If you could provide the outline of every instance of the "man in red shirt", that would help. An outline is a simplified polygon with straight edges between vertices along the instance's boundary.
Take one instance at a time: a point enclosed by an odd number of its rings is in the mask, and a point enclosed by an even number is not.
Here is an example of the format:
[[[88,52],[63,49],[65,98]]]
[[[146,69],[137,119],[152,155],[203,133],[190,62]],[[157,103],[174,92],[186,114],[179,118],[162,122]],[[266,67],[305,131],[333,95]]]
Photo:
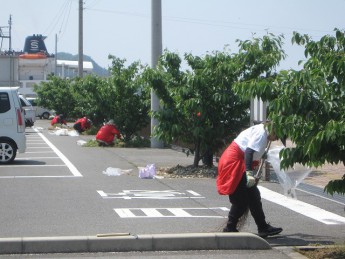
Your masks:
[[[115,135],[118,137],[116,138],[121,138],[120,132],[118,130],[115,125],[113,120],[111,120],[103,126],[101,128],[98,132],[96,136],[96,141],[98,142],[99,146],[107,146],[115,144],[113,143]]]
[[[91,120],[86,117],[85,117],[78,119],[73,126],[74,129],[80,133],[78,134],[80,134],[86,130],[91,128],[92,123]]]
[[[60,124],[63,125],[61,124],[67,125],[66,120],[65,122],[63,114],[59,114],[61,115],[57,115],[52,119],[51,124],[52,126],[56,124]]]

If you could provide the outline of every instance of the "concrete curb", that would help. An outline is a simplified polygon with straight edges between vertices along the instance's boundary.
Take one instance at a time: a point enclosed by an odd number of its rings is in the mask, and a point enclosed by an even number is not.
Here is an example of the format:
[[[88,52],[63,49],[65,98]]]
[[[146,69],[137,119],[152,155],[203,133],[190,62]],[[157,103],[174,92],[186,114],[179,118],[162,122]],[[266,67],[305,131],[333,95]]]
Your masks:
[[[249,233],[185,233],[181,234],[164,234],[116,236],[106,236],[102,237],[92,236],[76,236],[54,237],[32,237],[10,238],[0,238],[0,254],[17,254],[40,253],[71,253],[94,252],[118,252],[141,251],[168,251],[191,250],[239,250],[243,249],[250,250],[267,250],[272,248],[268,242],[256,235]]]

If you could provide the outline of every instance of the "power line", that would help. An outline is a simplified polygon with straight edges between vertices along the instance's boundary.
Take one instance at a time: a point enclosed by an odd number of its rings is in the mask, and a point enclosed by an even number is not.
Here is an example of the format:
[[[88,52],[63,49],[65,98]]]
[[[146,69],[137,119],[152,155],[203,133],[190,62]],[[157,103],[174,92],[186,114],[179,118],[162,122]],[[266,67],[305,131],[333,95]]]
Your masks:
[[[268,25],[258,24],[242,23],[226,21],[201,19],[189,18],[184,17],[180,17],[162,16],[163,20],[169,21],[173,21],[183,23],[193,24],[197,24],[216,27],[220,27],[232,29],[247,30],[251,31],[256,30],[261,30],[266,32],[267,30],[271,31],[277,31],[275,32],[280,33],[287,30],[292,31],[288,33],[290,34],[294,31],[305,31],[323,34],[331,33],[327,31],[315,29],[301,28],[295,27]],[[121,15],[130,16],[141,17],[149,19],[150,15],[149,14],[128,12],[100,9],[88,7],[84,9],[91,11],[107,13],[113,13]],[[320,36],[313,35],[316,37],[322,37]]]
[[[68,14],[66,9],[66,12],[64,14],[63,20],[62,20],[59,32],[59,38],[62,38],[66,30],[66,28],[68,24],[69,19],[72,5],[72,3],[70,0],[69,10],[68,8]]]
[[[74,0],[65,0],[60,9],[56,15],[52,20],[53,21],[49,24],[44,32],[44,34],[48,36],[52,34],[52,33],[56,33],[56,27],[60,25],[59,31],[58,31],[60,35],[62,35],[64,31],[61,30],[64,30],[67,26],[69,17],[72,5],[72,1]],[[60,23],[61,20],[61,25]]]
[[[87,4],[87,5],[86,7],[86,3],[85,1],[84,9],[90,9],[97,5],[102,0],[95,0],[91,1],[91,2]]]

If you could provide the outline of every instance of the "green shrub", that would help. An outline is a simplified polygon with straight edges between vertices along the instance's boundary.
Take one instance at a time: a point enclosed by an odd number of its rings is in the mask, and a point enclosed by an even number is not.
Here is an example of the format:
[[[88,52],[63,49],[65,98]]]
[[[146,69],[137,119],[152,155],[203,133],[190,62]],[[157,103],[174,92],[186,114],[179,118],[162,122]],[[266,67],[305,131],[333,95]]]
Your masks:
[[[126,143],[121,139],[117,139],[115,140],[115,144],[112,146],[108,146],[111,147],[119,147],[123,148],[130,147],[139,147],[137,148],[146,147],[150,147],[150,140],[143,137],[138,136],[134,136],[130,141]],[[96,147],[98,146],[98,142],[94,139],[90,139],[92,140],[88,140],[86,144],[82,146],[87,147]]]

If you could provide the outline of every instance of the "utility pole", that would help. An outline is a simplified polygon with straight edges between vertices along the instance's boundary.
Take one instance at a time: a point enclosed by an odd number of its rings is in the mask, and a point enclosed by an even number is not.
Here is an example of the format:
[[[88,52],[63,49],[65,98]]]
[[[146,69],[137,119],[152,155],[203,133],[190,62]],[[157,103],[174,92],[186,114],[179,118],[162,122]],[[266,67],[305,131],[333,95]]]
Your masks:
[[[13,55],[11,55],[9,56],[10,62],[10,79],[9,86],[13,86],[15,81],[15,78],[14,59]],[[10,15],[8,23],[9,24],[8,28],[9,28],[8,36],[9,40],[9,52],[12,52],[12,42],[11,38],[12,20],[12,15]]]
[[[83,0],[79,0],[79,32],[78,36],[79,41],[78,50],[78,76],[82,78],[83,76]]]
[[[155,68],[162,53],[162,23],[161,4],[161,0],[151,0],[152,15],[151,20],[151,31],[152,29],[151,36],[151,68]],[[151,91],[151,111],[157,111],[160,109],[159,100],[156,94],[152,88]],[[163,148],[163,143],[157,139],[153,137],[151,137],[151,148]],[[152,134],[155,126],[158,125],[158,121],[151,117],[151,136]]]
[[[57,46],[58,38],[56,33],[55,36],[55,65],[54,76],[57,76]]]
[[[11,30],[12,26],[11,28],[12,24],[12,16],[11,14],[8,22],[9,26],[9,49],[10,53],[12,51],[12,47],[11,34]]]

